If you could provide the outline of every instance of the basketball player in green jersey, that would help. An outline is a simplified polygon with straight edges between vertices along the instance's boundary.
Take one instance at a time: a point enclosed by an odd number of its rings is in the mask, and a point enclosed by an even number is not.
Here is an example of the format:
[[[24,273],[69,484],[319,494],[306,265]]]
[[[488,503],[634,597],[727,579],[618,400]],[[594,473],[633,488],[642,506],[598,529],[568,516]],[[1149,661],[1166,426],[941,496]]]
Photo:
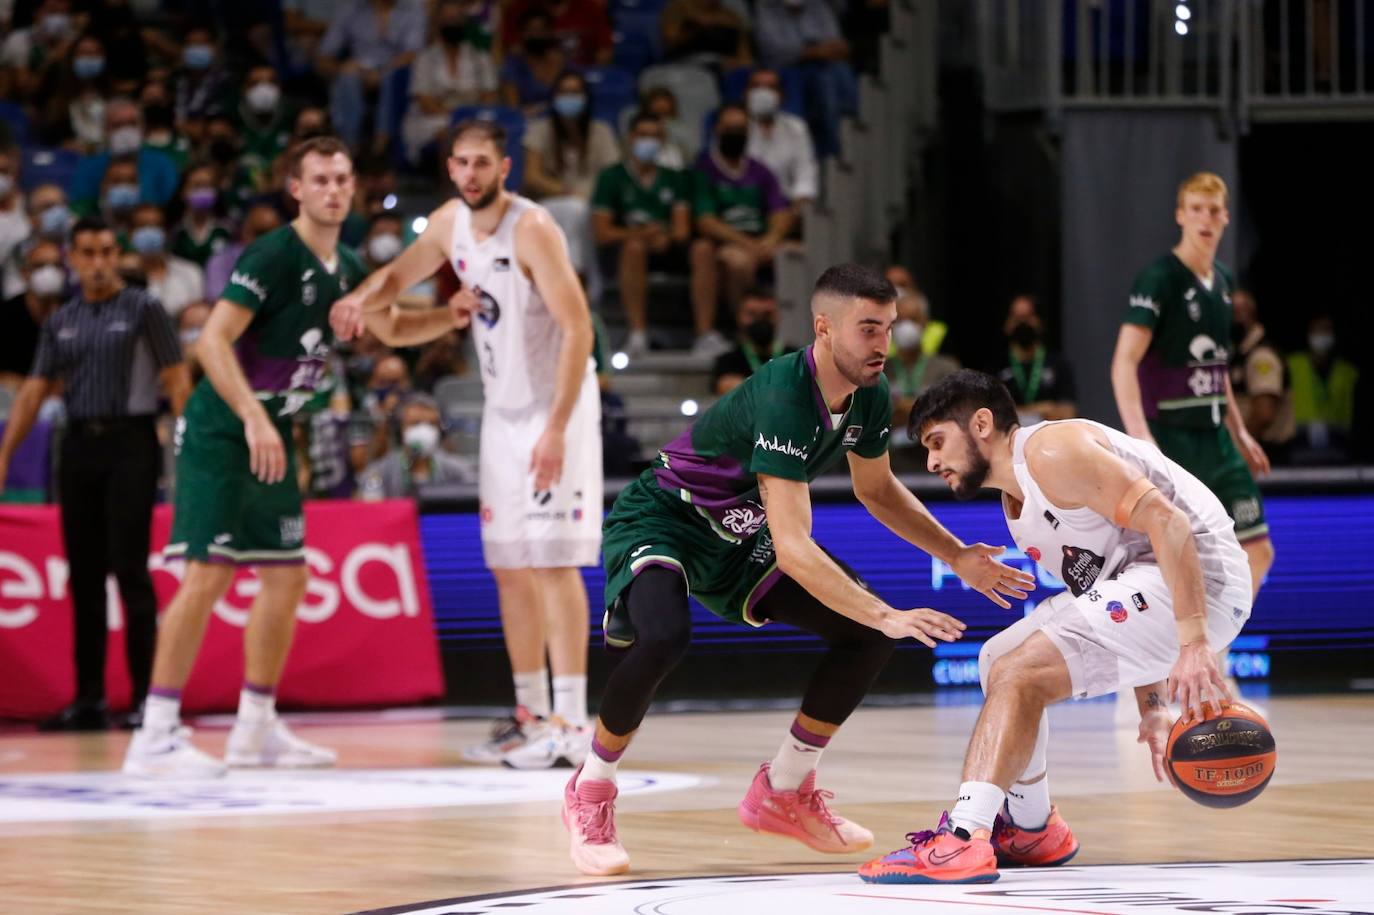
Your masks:
[[[300,204],[298,218],[254,241],[241,256],[200,337],[199,353],[206,375],[190,398],[177,432],[177,466],[174,523],[166,555],[187,560],[180,588],[160,621],[152,683],[141,726],[130,743],[124,765],[126,774],[149,776],[217,776],[226,766],[195,748],[180,721],[180,696],[199,649],[212,607],[229,588],[237,565],[256,565],[261,587],[251,609],[245,633],[245,678],[225,757],[229,765],[299,767],[332,765],[336,754],[295,737],[275,714],[274,695],[293,636],[296,610],[307,586],[302,505],[290,442],[292,416],[311,398],[324,378],[332,337],[327,318],[332,303],[363,280],[367,270],[354,252],[339,245],[339,234],[353,197],[353,166],[345,145],[333,136],[305,141],[292,156],[288,190]],[[453,326],[453,318],[445,307],[395,318],[387,335],[394,346],[407,342],[413,334],[433,335],[431,325]]]
[[[563,819],[571,834],[571,857],[581,872],[598,875],[623,872],[630,861],[615,831],[616,766],[642,721],[659,684],[680,659],[690,640],[689,593],[722,619],[757,627],[775,621],[816,634],[829,645],[775,758],[761,766],[738,810],[742,823],[752,830],[792,838],[822,853],[849,853],[869,846],[872,833],[830,811],[814,773],[821,751],[858,704],[890,656],[895,639],[914,637],[927,645],[959,638],[965,625],[932,609],[897,610],[887,604],[812,540],[809,481],[847,458],[855,495],[873,516],[901,537],[949,564],[962,579],[1005,608],[1004,595],[1020,598],[1034,585],[1031,576],[993,560],[1001,547],[966,545],[946,530],[892,474],[887,456],[892,401],[882,372],[896,315],[896,289],[876,271],[848,263],[828,269],[818,280],[811,301],[816,341],[805,350],[775,358],[705,412],[687,431],[664,447],[657,463],[621,493],[603,526],[607,642],[627,650],[605,688],[590,752],[565,789]]]
[[[1117,405],[1127,434],[1156,444],[1164,454],[1202,481],[1218,498],[1234,522],[1236,536],[1247,554],[1252,578],[1252,595],[1256,595],[1275,557],[1261,499],[1253,474],[1267,474],[1271,466],[1261,446],[1247,431],[1232,392],[1227,365],[1232,313],[1231,294],[1236,285],[1230,271],[1216,260],[1216,252],[1229,219],[1226,184],[1218,175],[1202,172],[1189,177],[1178,189],[1175,219],[1181,230],[1180,241],[1171,251],[1144,269],[1136,278],[1112,362],[1111,375]]]

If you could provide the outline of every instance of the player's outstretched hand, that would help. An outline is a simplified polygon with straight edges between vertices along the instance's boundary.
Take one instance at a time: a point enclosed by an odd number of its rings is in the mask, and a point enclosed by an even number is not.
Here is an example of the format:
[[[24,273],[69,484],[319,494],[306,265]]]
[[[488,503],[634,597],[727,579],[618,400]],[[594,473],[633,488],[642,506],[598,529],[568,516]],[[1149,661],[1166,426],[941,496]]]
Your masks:
[[[287,461],[282,439],[277,429],[264,411],[258,410],[255,416],[245,423],[245,434],[250,454],[250,471],[261,482],[270,484],[278,482],[285,477]]]
[[[935,647],[935,639],[950,643],[961,638],[966,627],[964,623],[955,618],[941,612],[926,607],[891,613],[883,622],[880,628],[884,634],[893,639],[913,638],[930,647]]]
[[[1215,656],[1205,640],[1199,640],[1182,646],[1177,660],[1169,676],[1169,700],[1179,702],[1184,718],[1204,719],[1204,702],[1210,702],[1218,714],[1225,703],[1234,699],[1217,664]]]
[[[1003,595],[1019,600],[1024,600],[1035,586],[1035,578],[1032,574],[999,562],[993,558],[1006,550],[1004,546],[993,546],[983,543],[967,545],[955,558],[950,566],[964,582],[1004,609],[1009,609],[1011,605]]]
[[[1139,727],[1137,742],[1146,745],[1151,754],[1153,770],[1158,781],[1163,783],[1168,780],[1164,760],[1169,737],[1173,723],[1172,716],[1166,708],[1155,708],[1148,711],[1143,715]]]
[[[564,463],[565,440],[563,431],[550,427],[543,432],[533,449],[529,471],[534,474],[534,488],[536,492],[546,492],[559,482]]]
[[[329,321],[336,338],[341,341],[348,341],[362,336],[365,329],[363,314],[364,298],[361,287],[335,301],[330,310]]]
[[[1270,462],[1261,444],[1247,431],[1242,431],[1237,444],[1244,460],[1253,474],[1257,476],[1267,476],[1271,470]]]
[[[480,305],[475,288],[464,286],[450,297],[447,304],[454,321],[455,328],[460,329],[467,327],[471,322],[473,315],[479,311]]]

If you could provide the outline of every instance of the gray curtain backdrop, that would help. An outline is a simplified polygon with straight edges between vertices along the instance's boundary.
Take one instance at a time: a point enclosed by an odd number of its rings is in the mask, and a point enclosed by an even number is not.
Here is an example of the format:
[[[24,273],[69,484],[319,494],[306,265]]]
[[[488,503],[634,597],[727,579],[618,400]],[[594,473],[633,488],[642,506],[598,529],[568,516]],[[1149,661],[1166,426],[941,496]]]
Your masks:
[[[1223,239],[1218,258],[1234,271],[1235,230],[1240,227],[1237,148],[1233,137],[1222,137],[1215,113],[1196,111],[1065,111],[1062,122],[1062,322],[1064,351],[1075,371],[1080,415],[1120,427],[1110,382],[1110,364],[1120,323],[1126,310],[1134,275],[1177,243],[1180,234],[1174,217],[1176,186],[1196,171],[1214,171],[1226,181],[1230,192],[1231,225]]]

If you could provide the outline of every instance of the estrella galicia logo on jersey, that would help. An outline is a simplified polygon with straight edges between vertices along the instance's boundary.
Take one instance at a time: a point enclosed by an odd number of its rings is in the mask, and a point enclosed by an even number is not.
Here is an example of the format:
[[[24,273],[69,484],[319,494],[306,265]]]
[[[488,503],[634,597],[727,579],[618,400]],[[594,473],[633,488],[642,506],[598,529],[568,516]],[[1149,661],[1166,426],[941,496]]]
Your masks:
[[[849,425],[846,429],[843,437],[842,444],[847,447],[852,447],[858,443],[863,427],[860,425]]]
[[[487,328],[494,328],[500,319],[501,311],[499,303],[486,290],[476,289],[479,305],[477,317]]]
[[[1113,600],[1108,602],[1106,609],[1114,623],[1120,623],[1125,622],[1128,617],[1128,612],[1121,602]]]
[[[1137,610],[1143,612],[1149,609],[1149,606],[1147,601],[1142,592],[1137,592],[1132,595],[1132,601]]]
[[[493,272],[508,272],[510,268],[510,258],[497,258],[493,260],[492,268]]]
[[[759,433],[755,446],[756,449],[760,448],[798,458],[804,461],[808,459],[809,455],[806,449],[795,446],[790,440],[783,442],[775,435],[771,439],[766,439],[763,434]]]
[[[1065,545],[1063,549],[1063,558],[1061,580],[1065,582],[1074,596],[1079,596],[1089,589],[1099,576],[1105,563],[1105,558],[1087,549]]]
[[[1060,524],[1059,520],[1048,510],[1044,512],[1044,519],[1051,525],[1052,529],[1057,529]]]

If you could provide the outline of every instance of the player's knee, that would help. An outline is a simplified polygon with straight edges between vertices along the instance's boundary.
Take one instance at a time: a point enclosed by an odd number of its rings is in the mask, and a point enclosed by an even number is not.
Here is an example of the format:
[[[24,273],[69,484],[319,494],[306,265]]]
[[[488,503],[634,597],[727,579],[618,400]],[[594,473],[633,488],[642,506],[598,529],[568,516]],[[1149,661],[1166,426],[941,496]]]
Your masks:
[[[690,642],[690,623],[682,622],[658,627],[647,633],[640,633],[635,643],[634,650],[645,654],[654,666],[665,672],[675,667],[685,654]]]
[[[1244,546],[1252,568],[1262,575],[1266,573],[1272,565],[1275,557],[1275,552],[1271,538],[1266,536],[1247,542]]]
[[[715,255],[715,246],[709,239],[697,238],[690,246],[689,253],[693,264],[697,267],[710,267]]]
[[[1024,695],[1043,695],[1047,702],[1053,690],[1048,671],[1030,652],[1016,650],[992,659],[984,688],[986,694],[1011,690]]]
[[[645,260],[647,255],[647,247],[643,240],[639,238],[633,237],[625,240],[622,245],[621,254],[622,262],[627,261],[634,263]]]
[[[307,586],[309,575],[307,567],[304,563],[259,570],[263,591],[271,601],[290,605],[294,609],[295,605],[303,596]]]
[[[187,564],[177,595],[180,602],[200,610],[208,611],[215,601],[219,600],[227,590],[232,581],[235,570],[233,566],[216,563],[198,562],[194,561]]]

